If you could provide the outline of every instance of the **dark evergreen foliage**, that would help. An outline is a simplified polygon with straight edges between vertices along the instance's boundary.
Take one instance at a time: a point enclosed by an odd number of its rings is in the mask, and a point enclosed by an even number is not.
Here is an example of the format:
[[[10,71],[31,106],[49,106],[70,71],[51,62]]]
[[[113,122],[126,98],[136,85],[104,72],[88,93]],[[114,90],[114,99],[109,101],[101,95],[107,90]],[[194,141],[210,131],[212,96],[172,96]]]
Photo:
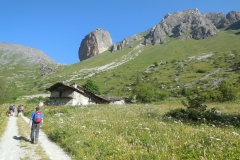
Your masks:
[[[100,92],[99,87],[91,80],[87,80],[87,81],[82,87],[87,90],[95,94],[98,94],[99,96]]]

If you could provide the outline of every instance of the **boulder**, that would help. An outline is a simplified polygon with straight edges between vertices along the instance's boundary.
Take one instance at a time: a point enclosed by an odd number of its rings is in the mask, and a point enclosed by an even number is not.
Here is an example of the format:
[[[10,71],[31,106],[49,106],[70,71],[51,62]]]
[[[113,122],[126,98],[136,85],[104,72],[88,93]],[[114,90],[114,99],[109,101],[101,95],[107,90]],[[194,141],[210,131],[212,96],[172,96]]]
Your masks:
[[[85,60],[91,57],[99,54],[107,50],[112,44],[112,39],[109,33],[109,32],[106,31],[100,28],[99,28],[94,31],[85,36],[85,37],[82,41],[80,46],[79,49],[78,53],[80,61]]]

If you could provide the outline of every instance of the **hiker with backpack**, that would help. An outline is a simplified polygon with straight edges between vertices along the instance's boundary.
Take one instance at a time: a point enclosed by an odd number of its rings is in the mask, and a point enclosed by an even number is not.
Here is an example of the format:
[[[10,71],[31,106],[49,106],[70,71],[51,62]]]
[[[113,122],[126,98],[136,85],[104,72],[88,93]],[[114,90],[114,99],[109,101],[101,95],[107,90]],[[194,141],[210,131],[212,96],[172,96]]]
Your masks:
[[[15,105],[12,105],[12,103],[9,107],[9,111],[11,116],[13,116],[14,115]]]
[[[9,111],[11,117],[12,116],[12,112],[13,106],[12,103],[9,107]]]
[[[44,116],[40,110],[40,109],[39,105],[37,108],[36,106],[36,111],[32,113],[31,117],[30,118],[29,125],[31,128],[31,133],[30,138],[31,136],[31,142],[34,143],[34,133],[35,135],[35,140],[36,144],[38,142],[39,132],[39,128],[42,127],[43,123],[43,120]]]
[[[22,105],[19,105],[17,109],[17,113],[18,111],[17,116],[18,117],[22,115]]]

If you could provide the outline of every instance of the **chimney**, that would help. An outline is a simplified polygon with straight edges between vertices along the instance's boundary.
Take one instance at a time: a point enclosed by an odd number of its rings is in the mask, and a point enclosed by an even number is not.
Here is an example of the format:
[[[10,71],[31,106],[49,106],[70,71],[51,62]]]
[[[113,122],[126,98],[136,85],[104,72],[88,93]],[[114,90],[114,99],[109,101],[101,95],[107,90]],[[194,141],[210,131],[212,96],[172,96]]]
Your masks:
[[[77,88],[77,84],[75,82],[71,85],[75,88]]]

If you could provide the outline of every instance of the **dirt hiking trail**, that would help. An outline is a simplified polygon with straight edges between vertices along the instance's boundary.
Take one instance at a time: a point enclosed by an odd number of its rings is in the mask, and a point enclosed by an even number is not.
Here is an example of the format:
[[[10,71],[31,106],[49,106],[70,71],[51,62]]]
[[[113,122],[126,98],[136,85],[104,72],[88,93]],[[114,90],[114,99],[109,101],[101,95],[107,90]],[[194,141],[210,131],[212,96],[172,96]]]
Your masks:
[[[42,159],[47,160],[71,160],[71,157],[64,152],[63,149],[58,146],[47,138],[46,134],[41,131],[41,129],[40,128],[39,136],[39,140],[38,144],[31,144],[30,139],[30,129],[28,125],[29,119],[25,117],[20,117],[10,116],[8,122],[6,129],[4,133],[0,139],[0,160],[38,160]]]

